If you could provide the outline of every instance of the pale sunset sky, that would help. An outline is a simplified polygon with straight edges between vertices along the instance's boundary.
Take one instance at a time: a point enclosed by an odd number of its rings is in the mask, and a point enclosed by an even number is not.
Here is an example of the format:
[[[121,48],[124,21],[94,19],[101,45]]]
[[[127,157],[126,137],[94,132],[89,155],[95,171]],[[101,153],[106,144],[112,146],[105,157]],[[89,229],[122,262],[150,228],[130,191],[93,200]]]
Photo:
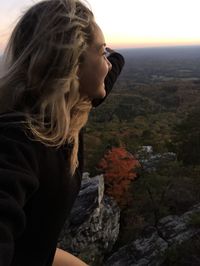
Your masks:
[[[97,22],[103,30],[107,45],[114,48],[165,46],[178,45],[200,45],[200,17],[199,13],[200,7],[200,0],[88,0]],[[0,53],[2,53],[11,31],[20,15],[24,10],[40,0],[1,0],[0,7]]]

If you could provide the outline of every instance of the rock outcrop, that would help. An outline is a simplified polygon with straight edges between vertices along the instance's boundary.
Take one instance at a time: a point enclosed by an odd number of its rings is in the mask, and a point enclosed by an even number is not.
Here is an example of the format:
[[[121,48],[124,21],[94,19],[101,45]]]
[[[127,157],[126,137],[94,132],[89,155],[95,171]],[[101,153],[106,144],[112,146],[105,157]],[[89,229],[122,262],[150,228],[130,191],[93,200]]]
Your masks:
[[[154,172],[160,164],[174,161],[175,159],[176,161],[176,154],[172,152],[166,152],[161,154],[159,153],[154,154],[152,146],[142,146],[140,150],[137,152],[136,157],[139,161],[144,171],[149,172]]]
[[[194,206],[191,210],[185,213],[181,216],[173,216],[171,215],[161,219],[158,224],[157,228],[152,227],[147,230],[144,236],[121,248],[110,257],[103,266],[135,266],[133,265],[142,266],[146,265],[151,266],[157,266],[162,264],[164,257],[164,253],[170,248],[175,245],[183,243],[190,240],[194,236],[200,233],[200,227],[194,227],[192,221],[193,217],[196,215],[200,215],[200,204]]]
[[[81,258],[91,266],[142,266],[146,265],[151,266],[158,266],[165,265],[166,253],[178,245],[190,242],[196,236],[200,236],[200,204],[195,205],[191,210],[186,212],[180,216],[172,215],[162,218],[156,225],[146,228],[141,237],[127,245],[122,247],[117,251],[112,254],[112,249],[118,237],[119,231],[120,210],[115,201],[111,198],[104,195],[104,179],[102,175],[91,178],[85,173],[83,179],[81,189],[71,213],[71,214],[64,227],[59,240],[58,247],[68,251]],[[162,160],[167,160],[171,161],[175,159],[175,154],[167,153],[161,156],[152,154],[152,150],[149,148],[148,160],[144,157],[143,165],[146,166],[146,171],[153,171]],[[194,227],[194,222],[199,224]]]
[[[118,236],[119,230],[119,226],[120,210],[114,200],[104,195],[104,180],[102,175],[91,178],[85,172],[83,179],[80,192],[77,198],[69,218],[64,227],[59,240],[58,247],[68,251],[77,256],[78,256],[91,265],[101,265],[105,254],[111,250]]]

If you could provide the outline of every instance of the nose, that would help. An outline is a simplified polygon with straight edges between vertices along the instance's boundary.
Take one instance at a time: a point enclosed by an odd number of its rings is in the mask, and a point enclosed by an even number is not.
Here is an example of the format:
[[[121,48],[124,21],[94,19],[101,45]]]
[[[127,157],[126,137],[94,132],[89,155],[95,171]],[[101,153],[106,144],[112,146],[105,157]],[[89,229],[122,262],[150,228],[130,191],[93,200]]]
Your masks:
[[[112,68],[112,65],[110,61],[107,59],[108,69],[109,72]]]

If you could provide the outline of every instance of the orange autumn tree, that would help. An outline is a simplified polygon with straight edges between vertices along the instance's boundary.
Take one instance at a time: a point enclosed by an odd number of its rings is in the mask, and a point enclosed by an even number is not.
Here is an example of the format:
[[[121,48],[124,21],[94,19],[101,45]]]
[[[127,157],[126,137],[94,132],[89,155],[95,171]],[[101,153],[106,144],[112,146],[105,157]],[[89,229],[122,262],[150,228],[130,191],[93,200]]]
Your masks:
[[[108,150],[98,164],[97,169],[104,173],[105,185],[105,194],[112,196],[116,200],[120,207],[123,207],[127,205],[131,199],[131,196],[129,190],[130,185],[133,180],[137,177],[136,168],[140,166],[138,160],[130,153],[126,149],[122,147],[113,147],[109,150]]]

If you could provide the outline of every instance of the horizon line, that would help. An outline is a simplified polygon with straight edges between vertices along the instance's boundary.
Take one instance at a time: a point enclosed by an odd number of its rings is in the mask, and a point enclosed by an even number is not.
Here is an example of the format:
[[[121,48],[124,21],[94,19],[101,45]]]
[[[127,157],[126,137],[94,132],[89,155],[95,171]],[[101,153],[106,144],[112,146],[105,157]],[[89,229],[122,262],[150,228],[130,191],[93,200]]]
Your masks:
[[[119,50],[117,49],[121,50],[123,49],[123,50],[127,49],[125,50],[132,49],[149,49],[164,48],[179,48],[183,47],[181,48],[186,47],[200,47],[200,44],[178,44],[176,45],[164,45],[144,46],[139,47],[139,46],[136,47],[132,46],[128,47],[127,45],[126,47],[118,46],[114,47],[114,49]]]
[[[140,46],[142,47],[136,46],[138,47],[130,46],[122,46],[108,45],[109,48],[109,46],[111,47],[115,50],[124,50],[141,49],[148,49],[165,48],[178,48],[189,47],[187,48],[192,47],[190,48],[195,47],[200,47],[200,44],[171,44],[167,45],[157,45],[151,46],[153,45],[145,46]],[[1,57],[4,53],[4,50],[0,50],[0,55]]]

